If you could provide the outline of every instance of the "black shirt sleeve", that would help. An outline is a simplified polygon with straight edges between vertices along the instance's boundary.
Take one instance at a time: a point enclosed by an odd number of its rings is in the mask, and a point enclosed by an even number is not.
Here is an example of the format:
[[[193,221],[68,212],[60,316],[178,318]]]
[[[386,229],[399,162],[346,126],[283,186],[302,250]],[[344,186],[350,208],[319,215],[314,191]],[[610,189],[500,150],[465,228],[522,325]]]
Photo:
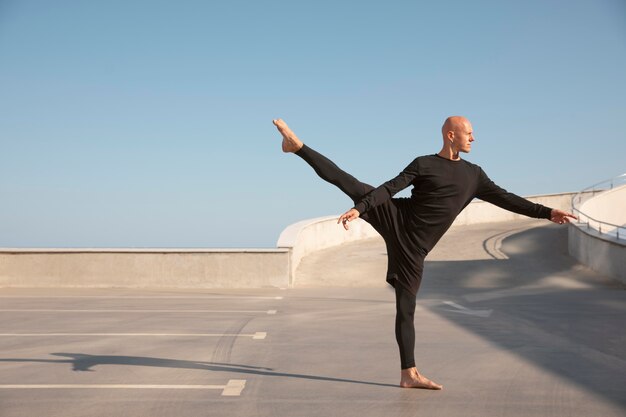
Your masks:
[[[356,204],[354,208],[362,214],[388,200],[395,194],[409,186],[419,174],[419,166],[418,158],[417,158],[412,162],[398,175],[394,178],[386,182],[366,195],[361,201]]]
[[[510,211],[530,217],[539,218],[550,219],[552,209],[542,205],[533,203],[521,197],[509,192],[495,184],[485,173],[480,167],[479,179],[476,197],[482,200],[486,201],[504,209]]]

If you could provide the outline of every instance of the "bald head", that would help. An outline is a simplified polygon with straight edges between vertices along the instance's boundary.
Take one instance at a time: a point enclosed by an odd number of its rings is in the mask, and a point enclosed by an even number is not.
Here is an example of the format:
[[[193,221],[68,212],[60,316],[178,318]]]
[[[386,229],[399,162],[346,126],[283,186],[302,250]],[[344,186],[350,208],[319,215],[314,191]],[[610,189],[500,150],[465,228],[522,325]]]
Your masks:
[[[444,141],[449,132],[457,132],[463,129],[468,125],[472,126],[468,119],[462,116],[449,116],[445,121],[442,127],[442,134],[444,137]]]
[[[471,151],[471,144],[474,140],[472,126],[469,120],[462,116],[450,116],[445,121],[442,127],[443,147],[440,155],[447,157],[450,159],[458,159],[460,152],[466,153]]]

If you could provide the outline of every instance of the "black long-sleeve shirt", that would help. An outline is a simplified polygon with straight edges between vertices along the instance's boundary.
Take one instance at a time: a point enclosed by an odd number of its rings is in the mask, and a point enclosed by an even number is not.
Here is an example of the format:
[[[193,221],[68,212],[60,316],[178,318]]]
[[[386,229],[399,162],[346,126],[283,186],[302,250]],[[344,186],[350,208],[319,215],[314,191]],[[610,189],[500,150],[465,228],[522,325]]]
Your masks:
[[[533,203],[523,198],[508,192],[495,184],[479,166],[464,160],[449,160],[436,154],[418,157],[407,166],[399,175],[383,184],[366,195],[354,208],[362,214],[390,199],[393,195],[411,185],[414,187],[405,211],[407,232],[410,239],[427,252],[431,250],[450,226],[459,213],[476,197],[507,210],[531,217],[550,219],[551,209],[542,205]]]

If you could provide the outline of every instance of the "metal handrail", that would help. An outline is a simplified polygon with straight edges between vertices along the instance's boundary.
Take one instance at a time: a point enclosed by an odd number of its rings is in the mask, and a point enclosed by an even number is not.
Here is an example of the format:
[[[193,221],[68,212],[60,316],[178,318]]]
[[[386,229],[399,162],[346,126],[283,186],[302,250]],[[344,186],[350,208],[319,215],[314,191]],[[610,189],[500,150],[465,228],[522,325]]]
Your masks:
[[[614,237],[620,240],[626,240],[626,225],[618,225],[596,219],[581,211],[580,207],[582,203],[593,197],[598,193],[608,191],[618,186],[626,185],[626,173],[620,175],[593,185],[584,189],[572,197],[572,208],[573,212],[578,218],[578,224],[586,224],[587,229],[593,229],[602,235],[606,235]]]

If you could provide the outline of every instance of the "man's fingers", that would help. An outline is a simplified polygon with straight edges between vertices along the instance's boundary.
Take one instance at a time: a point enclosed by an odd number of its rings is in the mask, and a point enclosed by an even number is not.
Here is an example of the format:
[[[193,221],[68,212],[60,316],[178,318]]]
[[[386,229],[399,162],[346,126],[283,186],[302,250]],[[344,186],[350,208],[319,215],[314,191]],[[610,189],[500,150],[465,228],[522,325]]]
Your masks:
[[[346,214],[341,215],[337,222],[337,224],[341,223],[343,226],[345,230],[349,230],[349,228],[348,224],[350,221],[350,217],[348,213],[344,213]]]
[[[561,210],[555,209],[553,213],[555,213],[554,214],[551,220],[556,223],[561,224],[568,223],[570,222],[570,218],[578,220],[578,217],[570,213]]]
[[[345,213],[340,216],[337,223],[342,223],[344,228],[349,231],[349,228],[348,223],[353,220],[355,220],[359,217],[359,213],[356,209],[351,209]]]

